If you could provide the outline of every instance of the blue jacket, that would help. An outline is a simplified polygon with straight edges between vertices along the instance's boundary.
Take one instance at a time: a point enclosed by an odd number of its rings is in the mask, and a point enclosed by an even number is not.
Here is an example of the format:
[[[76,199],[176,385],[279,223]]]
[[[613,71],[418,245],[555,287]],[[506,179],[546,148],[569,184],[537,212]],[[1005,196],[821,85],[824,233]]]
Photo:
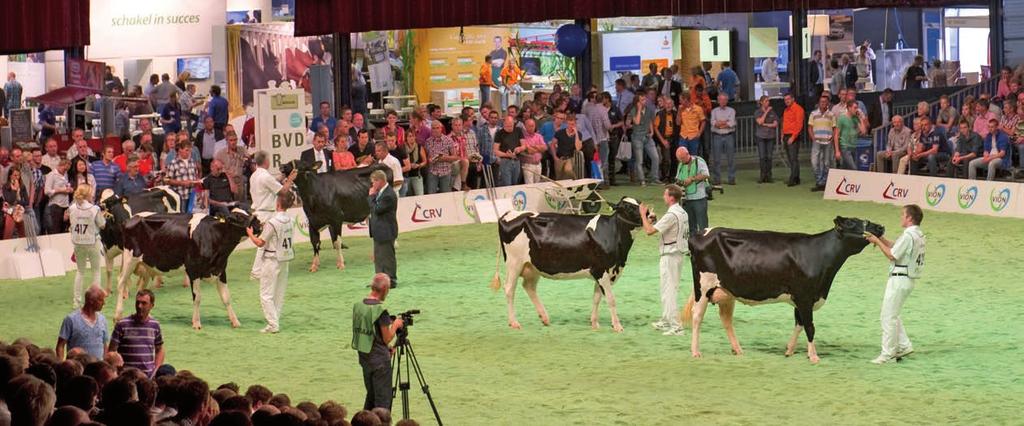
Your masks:
[[[483,160],[483,164],[488,165],[493,164],[493,140],[488,129],[487,124],[483,124],[476,126],[475,131],[479,147],[479,151]]]

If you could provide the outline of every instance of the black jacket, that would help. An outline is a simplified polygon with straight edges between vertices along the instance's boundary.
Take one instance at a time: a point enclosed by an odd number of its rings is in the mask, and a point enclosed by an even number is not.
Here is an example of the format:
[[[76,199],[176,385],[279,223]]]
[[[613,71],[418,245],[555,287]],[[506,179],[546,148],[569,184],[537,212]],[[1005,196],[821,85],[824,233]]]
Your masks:
[[[316,161],[314,150],[312,147],[301,152],[300,156],[300,160],[309,162],[311,164]],[[323,150],[324,156],[324,160],[326,163],[326,171],[334,171],[333,156],[333,152],[329,150],[325,149]]]
[[[397,195],[390,185],[382,189],[382,193],[368,197],[371,213],[369,219],[369,232],[371,237],[374,241],[383,242],[393,241],[397,238],[398,228],[396,213],[397,209]]]
[[[847,66],[845,76],[846,88],[852,88],[856,87],[856,83],[858,79],[857,69],[856,64],[852,63]]]
[[[872,105],[868,114],[869,125],[871,129],[877,128],[882,125],[881,100],[879,100]],[[893,105],[892,101],[887,103],[890,119],[891,121],[893,114]]]
[[[682,92],[682,84],[673,80],[670,83],[669,93],[674,102],[678,103],[679,96]],[[659,96],[662,94],[662,86],[665,84],[662,81],[662,85],[657,88],[657,92]]]
[[[818,63],[812,60],[808,62],[809,72],[808,76],[809,76],[808,82],[812,88],[816,85],[819,78],[819,72]],[[823,84],[827,85],[823,78]]]
[[[203,143],[205,129],[201,127],[192,135],[192,140],[193,144],[197,149],[201,156],[204,150]],[[214,128],[214,143],[224,139],[223,129]]]

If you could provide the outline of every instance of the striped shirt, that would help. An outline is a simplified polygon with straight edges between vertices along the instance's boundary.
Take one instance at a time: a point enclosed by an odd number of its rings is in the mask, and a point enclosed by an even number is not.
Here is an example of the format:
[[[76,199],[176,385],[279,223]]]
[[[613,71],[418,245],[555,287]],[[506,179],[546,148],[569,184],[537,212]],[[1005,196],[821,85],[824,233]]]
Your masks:
[[[833,131],[836,124],[835,115],[830,111],[823,112],[819,109],[812,111],[809,117],[809,123],[815,142],[821,144],[830,144],[834,135]]]
[[[96,188],[94,188],[94,192],[97,197],[101,194],[104,189],[113,189],[116,181],[120,174],[120,168],[115,162],[106,163],[102,160],[97,160],[90,165],[91,169],[96,182]]]
[[[137,322],[134,315],[124,318],[116,323],[109,343],[117,347],[117,352],[123,357],[125,366],[138,368],[145,373],[148,377],[152,377],[157,367],[155,363],[157,350],[163,343],[160,325],[156,319],[149,317],[143,322]]]

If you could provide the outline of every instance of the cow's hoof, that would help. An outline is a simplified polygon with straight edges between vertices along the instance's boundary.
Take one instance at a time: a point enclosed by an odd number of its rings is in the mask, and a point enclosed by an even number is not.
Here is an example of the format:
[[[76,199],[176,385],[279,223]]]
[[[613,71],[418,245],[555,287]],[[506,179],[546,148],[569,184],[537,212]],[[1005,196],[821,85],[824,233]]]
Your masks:
[[[795,352],[793,348],[787,348],[787,349],[784,355],[786,356],[784,357],[791,357]]]
[[[702,356],[701,352],[697,351],[691,351],[691,357],[697,359],[702,358]]]
[[[193,321],[192,328],[195,330],[201,330],[202,327],[200,323],[194,322]]]
[[[596,321],[592,321],[591,324],[592,330],[598,330],[600,327],[599,323]]]
[[[344,262],[338,262],[336,265],[337,269],[340,270],[344,270],[345,268],[346,267]]]
[[[545,317],[541,317],[541,320],[544,326],[550,326],[550,322],[549,318]]]
[[[519,322],[517,321],[513,321],[509,323],[510,327],[517,330],[521,329],[521,326]]]
[[[624,331],[623,327],[620,325],[613,325],[613,331],[617,333],[620,333]]]
[[[813,364],[818,364],[820,361],[820,357],[816,356],[810,356],[808,357],[810,362]]]
[[[738,356],[742,356],[743,354],[743,350],[740,348],[733,348],[732,350],[734,355]]]
[[[241,326],[239,321],[236,320],[231,322],[232,328],[238,328]]]
[[[318,270],[318,266],[316,265],[311,265],[309,269],[310,272],[312,273],[316,273]]]

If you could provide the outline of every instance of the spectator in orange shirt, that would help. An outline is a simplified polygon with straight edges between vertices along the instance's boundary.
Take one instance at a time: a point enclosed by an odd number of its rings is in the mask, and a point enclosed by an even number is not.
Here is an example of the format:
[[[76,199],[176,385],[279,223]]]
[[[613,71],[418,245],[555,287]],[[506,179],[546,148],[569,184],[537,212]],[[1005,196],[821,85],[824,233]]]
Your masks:
[[[508,60],[501,72],[500,76],[506,88],[506,95],[515,92],[517,95],[522,93],[522,88],[518,83],[522,80],[525,74],[517,64],[513,60]]]
[[[129,156],[135,154],[135,149],[136,147],[134,141],[131,139],[125,139],[122,143],[122,153],[114,157],[113,162],[118,165],[122,173],[127,173],[127,162]]]
[[[691,102],[692,97],[685,93],[680,97],[679,114],[679,146],[686,147],[688,151],[694,155],[701,156],[700,147],[701,136],[704,130],[705,120],[705,114],[703,108]]]
[[[490,100],[489,96],[490,94],[490,89],[495,86],[492,77],[491,56],[486,54],[483,65],[482,63],[479,74],[480,102],[481,106],[489,104]]]
[[[356,163],[353,154],[349,151],[348,142],[349,135],[345,132],[336,132],[334,143],[335,143],[335,148],[333,151],[333,156],[334,170],[347,170],[356,167]]]
[[[785,108],[782,119],[782,134],[785,145],[790,168],[790,176],[786,186],[795,186],[800,184],[798,155],[799,147],[799,142],[803,129],[805,117],[805,112],[803,108],[795,102],[792,94],[787,94],[784,98]]]

